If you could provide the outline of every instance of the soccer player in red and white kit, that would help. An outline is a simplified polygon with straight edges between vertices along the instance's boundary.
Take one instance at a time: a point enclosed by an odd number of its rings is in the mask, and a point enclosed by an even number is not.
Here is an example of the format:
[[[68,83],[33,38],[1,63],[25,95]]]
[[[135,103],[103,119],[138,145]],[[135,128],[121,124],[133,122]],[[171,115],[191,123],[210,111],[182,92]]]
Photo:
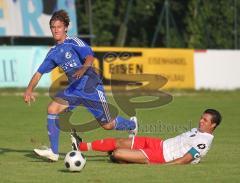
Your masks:
[[[206,155],[210,148],[214,137],[213,132],[220,123],[222,119],[221,114],[217,110],[213,109],[206,109],[203,113],[199,121],[199,126],[177,136],[169,139],[163,140],[159,138],[147,137],[141,137],[135,136],[131,138],[106,138],[101,140],[97,140],[89,143],[81,142],[81,140],[76,133],[72,133],[72,143],[76,145],[74,146],[75,150],[86,151],[92,150],[95,151],[107,151],[105,152],[113,151],[111,157],[118,162],[127,163],[139,163],[146,164],[150,163],[167,164],[186,164],[190,163],[192,164],[199,163],[202,157]]]

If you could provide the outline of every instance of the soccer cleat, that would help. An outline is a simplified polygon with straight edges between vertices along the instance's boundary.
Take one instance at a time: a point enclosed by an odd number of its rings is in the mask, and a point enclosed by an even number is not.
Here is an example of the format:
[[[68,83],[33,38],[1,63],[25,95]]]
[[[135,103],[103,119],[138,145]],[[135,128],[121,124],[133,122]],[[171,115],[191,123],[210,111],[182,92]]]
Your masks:
[[[129,118],[131,119],[129,120],[134,121],[136,127],[135,128],[135,129],[129,131],[129,138],[133,138],[132,137],[137,135],[138,129],[138,123],[137,118],[138,117],[134,116]]]
[[[72,150],[80,151],[79,150],[79,148],[78,148],[81,142],[82,142],[82,138],[78,136],[75,129],[73,129],[71,133],[71,138],[72,146]]]
[[[55,161],[54,162],[58,161],[59,155],[60,154],[57,154],[53,153],[51,149],[49,148],[47,149],[34,149],[34,153],[41,157],[45,158],[51,161]]]

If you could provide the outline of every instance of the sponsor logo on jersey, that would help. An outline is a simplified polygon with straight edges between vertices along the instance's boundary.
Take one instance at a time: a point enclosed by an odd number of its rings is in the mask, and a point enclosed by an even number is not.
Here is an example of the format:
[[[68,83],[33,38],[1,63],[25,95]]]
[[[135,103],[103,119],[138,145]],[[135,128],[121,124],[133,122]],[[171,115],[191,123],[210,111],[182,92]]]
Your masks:
[[[65,63],[59,66],[64,70],[65,71],[66,71],[70,68],[77,67],[78,66],[75,60],[71,60],[69,61],[68,61]]]

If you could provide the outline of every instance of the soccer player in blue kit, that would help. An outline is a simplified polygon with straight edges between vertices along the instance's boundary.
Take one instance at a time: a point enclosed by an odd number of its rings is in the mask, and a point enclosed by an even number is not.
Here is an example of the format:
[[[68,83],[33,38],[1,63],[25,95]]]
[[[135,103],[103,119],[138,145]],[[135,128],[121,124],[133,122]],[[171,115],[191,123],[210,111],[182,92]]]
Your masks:
[[[69,84],[63,91],[59,91],[56,95],[56,99],[50,102],[47,111],[47,126],[50,144],[50,148],[46,149],[34,149],[35,154],[53,161],[58,161],[59,155],[58,149],[59,135],[59,114],[72,109],[81,104],[85,106],[94,116],[103,128],[107,130],[126,130],[135,135],[137,132],[137,118],[132,116],[129,120],[119,116],[113,119],[110,114],[107,103],[102,82],[98,74],[94,70],[92,66],[94,59],[94,54],[91,48],[87,44],[77,37],[69,37],[67,34],[67,30],[70,22],[68,14],[63,10],[59,10],[53,14],[49,22],[50,28],[54,39],[56,43],[54,47],[51,48],[43,62],[33,76],[24,94],[24,101],[29,104],[33,101],[35,101],[35,96],[33,95],[33,91],[44,73],[48,73],[56,67],[60,67],[64,71],[68,78]],[[57,102],[59,98],[61,102]]]

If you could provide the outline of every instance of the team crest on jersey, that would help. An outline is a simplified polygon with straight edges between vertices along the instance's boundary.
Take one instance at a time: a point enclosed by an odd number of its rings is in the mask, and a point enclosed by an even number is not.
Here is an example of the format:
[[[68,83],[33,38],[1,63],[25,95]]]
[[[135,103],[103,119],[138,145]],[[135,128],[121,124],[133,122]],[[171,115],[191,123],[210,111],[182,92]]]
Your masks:
[[[65,54],[65,58],[68,59],[70,59],[72,57],[72,53],[70,52],[66,52]]]

